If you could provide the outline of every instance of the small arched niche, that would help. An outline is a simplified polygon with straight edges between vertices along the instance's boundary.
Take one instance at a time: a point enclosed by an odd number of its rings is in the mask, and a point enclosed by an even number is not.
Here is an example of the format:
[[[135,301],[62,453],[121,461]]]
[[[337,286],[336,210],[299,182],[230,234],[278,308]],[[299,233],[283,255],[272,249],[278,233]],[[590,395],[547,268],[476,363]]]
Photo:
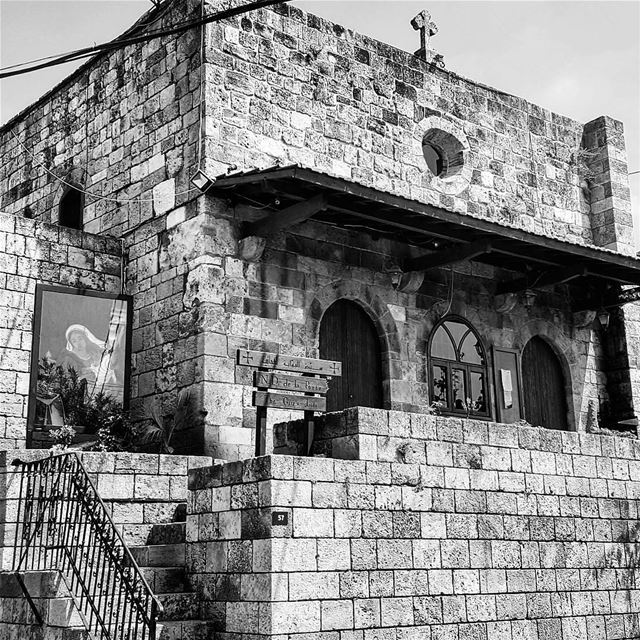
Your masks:
[[[58,225],[74,229],[83,230],[84,195],[82,191],[72,186],[68,186],[63,193],[59,203]]]

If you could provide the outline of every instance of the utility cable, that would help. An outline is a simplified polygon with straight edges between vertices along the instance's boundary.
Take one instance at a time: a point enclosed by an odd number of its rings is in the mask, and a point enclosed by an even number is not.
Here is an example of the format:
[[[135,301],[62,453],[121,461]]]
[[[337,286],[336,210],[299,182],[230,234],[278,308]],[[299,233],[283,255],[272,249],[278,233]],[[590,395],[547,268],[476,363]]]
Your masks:
[[[0,79],[16,76],[51,67],[73,61],[96,54],[122,48],[135,44],[166,36],[177,35],[189,30],[193,27],[199,26],[244,14],[251,11],[291,1],[289,0],[257,0],[248,4],[224,10],[207,17],[185,22],[169,29],[155,31],[139,36],[112,41],[77,50],[60,56],[51,60],[40,63],[24,69],[0,70]]]
[[[79,187],[75,184],[68,182],[54,173],[38,160],[35,156],[19,139],[13,131],[11,131],[12,135],[27,154],[32,158],[36,165],[41,168],[60,183],[97,200],[102,200],[120,203],[139,203],[154,202],[154,198],[142,199],[129,199],[125,198],[104,196],[90,192]],[[193,187],[188,190],[176,193],[175,196],[181,196],[196,191],[200,191],[197,187]]]

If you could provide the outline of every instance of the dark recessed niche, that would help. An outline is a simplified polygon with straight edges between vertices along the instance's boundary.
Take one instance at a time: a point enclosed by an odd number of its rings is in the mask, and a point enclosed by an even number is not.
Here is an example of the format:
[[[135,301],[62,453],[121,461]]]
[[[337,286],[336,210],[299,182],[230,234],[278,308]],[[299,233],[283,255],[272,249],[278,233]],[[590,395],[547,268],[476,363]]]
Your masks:
[[[59,225],[80,230],[83,228],[83,216],[84,196],[82,192],[75,188],[69,187],[60,200],[59,209]]]

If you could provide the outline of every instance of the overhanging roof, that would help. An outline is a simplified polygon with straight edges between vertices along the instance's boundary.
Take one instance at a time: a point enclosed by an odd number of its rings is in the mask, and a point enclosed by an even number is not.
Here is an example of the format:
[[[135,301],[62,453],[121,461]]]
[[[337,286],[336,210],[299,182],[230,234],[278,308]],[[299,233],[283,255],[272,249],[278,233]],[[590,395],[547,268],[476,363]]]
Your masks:
[[[261,225],[265,228],[286,218],[285,210],[298,213],[287,218],[294,224],[308,218],[345,228],[365,228],[378,234],[387,235],[412,245],[433,250],[435,240],[449,252],[457,252],[459,259],[469,259],[525,273],[536,270],[538,281],[531,284],[542,286],[584,278],[597,278],[621,284],[640,285],[640,260],[604,249],[580,245],[506,226],[499,223],[457,213],[293,165],[220,176],[208,192],[222,197],[235,198],[267,209]],[[432,254],[424,254],[426,267],[420,264],[420,258],[409,260],[409,268],[425,268],[439,265],[429,263]],[[315,202],[315,206],[300,214],[302,202]],[[324,204],[318,206],[319,198]]]

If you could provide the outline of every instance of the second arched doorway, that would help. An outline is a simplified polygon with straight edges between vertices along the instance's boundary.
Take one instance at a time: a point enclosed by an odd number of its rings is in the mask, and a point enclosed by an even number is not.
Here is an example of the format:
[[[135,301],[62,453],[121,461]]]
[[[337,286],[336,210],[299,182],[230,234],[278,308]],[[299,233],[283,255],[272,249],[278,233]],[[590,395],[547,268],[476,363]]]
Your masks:
[[[564,430],[568,429],[566,389],[565,380],[560,361],[549,344],[540,337],[534,336],[526,345],[522,354],[522,371],[524,410],[525,418],[531,425]]]
[[[337,411],[353,406],[382,407],[382,386],[380,345],[376,329],[373,323],[360,306],[348,300],[339,300],[330,306],[323,315],[320,326],[319,343],[320,358],[342,362],[342,377],[331,379],[327,396],[327,411]]]

